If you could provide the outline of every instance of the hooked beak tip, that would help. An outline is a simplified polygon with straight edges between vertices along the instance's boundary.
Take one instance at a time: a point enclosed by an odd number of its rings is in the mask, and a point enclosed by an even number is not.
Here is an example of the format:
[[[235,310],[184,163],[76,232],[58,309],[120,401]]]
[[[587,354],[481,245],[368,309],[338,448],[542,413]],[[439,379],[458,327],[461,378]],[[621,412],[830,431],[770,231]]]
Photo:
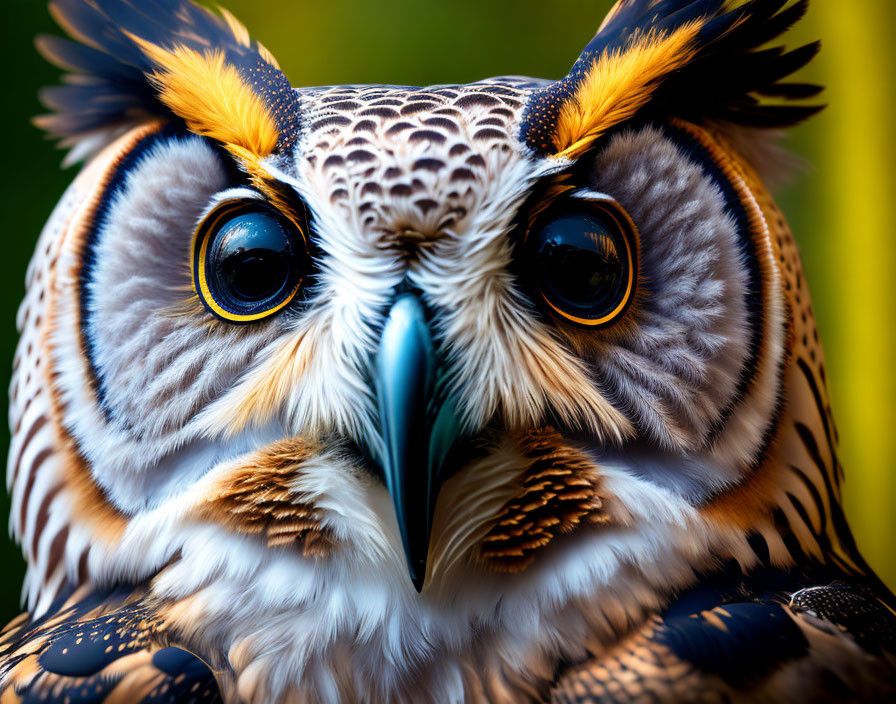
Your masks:
[[[419,594],[424,585],[430,536],[437,496],[444,479],[442,466],[449,450],[458,436],[460,427],[453,403],[445,394],[444,378],[440,377],[436,353],[421,301],[414,294],[406,293],[398,297],[388,315],[375,361],[377,394],[384,451],[380,460],[386,486],[392,498],[411,581]]]
[[[413,573],[411,575],[411,580],[414,586],[417,593],[419,594],[422,590],[424,582],[425,577],[421,577]]]

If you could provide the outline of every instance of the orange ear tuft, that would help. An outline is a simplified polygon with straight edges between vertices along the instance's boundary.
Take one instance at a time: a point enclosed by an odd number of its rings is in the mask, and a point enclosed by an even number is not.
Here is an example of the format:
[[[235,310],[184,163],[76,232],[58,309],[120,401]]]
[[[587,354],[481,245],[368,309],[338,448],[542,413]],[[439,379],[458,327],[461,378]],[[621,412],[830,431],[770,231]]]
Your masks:
[[[262,99],[244,79],[236,68],[227,62],[224,52],[217,50],[202,52],[182,46],[165,49],[134,36],[130,37],[158,68],[149,78],[159,88],[159,98],[175,114],[184,119],[190,131],[219,141],[242,158],[259,159],[268,156],[277,146],[279,134],[275,119]]]
[[[251,37],[245,26],[226,10],[216,13],[189,0],[168,0],[153,4],[152,14],[134,0],[51,0],[51,13],[75,41],[57,37],[40,37],[38,47],[48,60],[69,72],[62,86],[51,86],[41,91],[41,99],[51,112],[37,119],[37,124],[72,147],[78,159],[95,153],[126,128],[174,115],[182,118],[193,132],[220,141],[251,173],[261,175],[260,161],[273,152],[289,149],[301,131],[301,102],[271,53]]]
[[[783,34],[805,14],[809,0],[686,0],[672,3],[655,0],[619,0],[565,77],[532,93],[521,123],[521,137],[525,144],[542,156],[573,159],[579,157],[605,132],[649,110],[649,118],[662,120],[677,117],[694,123],[725,122],[764,129],[794,125],[819,111],[821,106],[803,103],[819,94],[821,87],[787,80],[792,74],[813,59],[820,46],[816,42],[788,52],[784,47],[767,47],[770,41]]]
[[[613,126],[631,118],[650,100],[655,89],[666,75],[686,65],[694,57],[694,42],[701,26],[700,22],[692,22],[667,35],[650,32],[637,38],[625,49],[603,53],[596,59],[573,95],[561,106],[553,138],[558,158],[576,159],[598,138]]]

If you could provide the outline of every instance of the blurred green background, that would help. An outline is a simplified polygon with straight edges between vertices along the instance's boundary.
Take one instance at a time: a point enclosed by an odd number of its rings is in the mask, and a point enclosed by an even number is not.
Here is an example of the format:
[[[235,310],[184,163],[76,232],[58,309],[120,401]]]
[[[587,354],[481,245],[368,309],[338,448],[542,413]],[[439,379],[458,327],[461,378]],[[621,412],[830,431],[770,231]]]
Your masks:
[[[893,134],[896,123],[896,4],[891,0],[814,0],[808,16],[792,35],[792,43],[822,38],[825,49],[803,77],[827,84],[827,111],[793,131],[788,143],[809,165],[793,183],[778,190],[778,197],[801,245],[829,366],[835,412],[841,432],[847,512],[865,556],[890,585],[896,585],[896,554],[891,547],[896,527],[896,387],[893,273],[896,269],[896,139]],[[592,36],[611,0],[454,0],[440,4],[408,0],[329,0],[317,3],[294,0],[221,0],[276,55],[294,85],[378,82],[417,85],[470,81],[491,75],[516,74],[561,77]],[[6,0],[2,6],[0,51],[5,68],[2,131],[6,135],[2,197],[4,250],[0,259],[0,376],[7,380],[16,339],[15,312],[23,292],[24,272],[40,228],[75,171],[59,169],[61,155],[28,121],[42,110],[36,99],[37,87],[55,82],[59,72],[44,63],[32,48],[34,34],[56,31],[42,0]],[[23,564],[16,545],[0,537],[0,623],[17,612]],[[0,515],[8,514],[8,501],[3,494]],[[7,446],[8,436],[4,427],[0,445]]]

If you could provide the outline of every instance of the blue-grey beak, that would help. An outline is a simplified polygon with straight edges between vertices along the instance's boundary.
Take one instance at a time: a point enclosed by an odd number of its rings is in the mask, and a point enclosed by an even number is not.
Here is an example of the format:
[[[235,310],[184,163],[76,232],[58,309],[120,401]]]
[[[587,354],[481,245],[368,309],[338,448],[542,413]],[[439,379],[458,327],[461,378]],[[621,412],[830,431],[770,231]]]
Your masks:
[[[421,301],[413,293],[403,293],[395,301],[388,315],[375,361],[376,388],[383,448],[380,460],[387,488],[392,497],[412,582],[419,592],[425,579],[427,554],[435,506],[439,490],[446,478],[443,465],[460,432],[460,423],[454,401],[444,393],[447,385],[444,370],[440,367]]]

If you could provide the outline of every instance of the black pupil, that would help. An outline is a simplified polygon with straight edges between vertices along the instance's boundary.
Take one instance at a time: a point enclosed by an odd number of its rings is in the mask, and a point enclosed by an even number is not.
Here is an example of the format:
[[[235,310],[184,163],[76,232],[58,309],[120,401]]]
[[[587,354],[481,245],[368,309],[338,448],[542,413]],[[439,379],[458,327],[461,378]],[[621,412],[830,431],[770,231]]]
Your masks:
[[[625,236],[614,219],[606,213],[568,213],[549,221],[539,232],[536,244],[539,267],[540,288],[550,302],[563,312],[590,320],[608,315],[622,302],[627,290],[629,264]]]
[[[257,308],[276,305],[276,298],[290,294],[294,282],[294,271],[295,265],[290,237],[285,225],[278,218],[264,212],[251,212],[237,215],[226,222],[213,236],[209,254],[209,275],[212,292],[220,300],[219,304],[231,312],[240,313],[251,312]]]

